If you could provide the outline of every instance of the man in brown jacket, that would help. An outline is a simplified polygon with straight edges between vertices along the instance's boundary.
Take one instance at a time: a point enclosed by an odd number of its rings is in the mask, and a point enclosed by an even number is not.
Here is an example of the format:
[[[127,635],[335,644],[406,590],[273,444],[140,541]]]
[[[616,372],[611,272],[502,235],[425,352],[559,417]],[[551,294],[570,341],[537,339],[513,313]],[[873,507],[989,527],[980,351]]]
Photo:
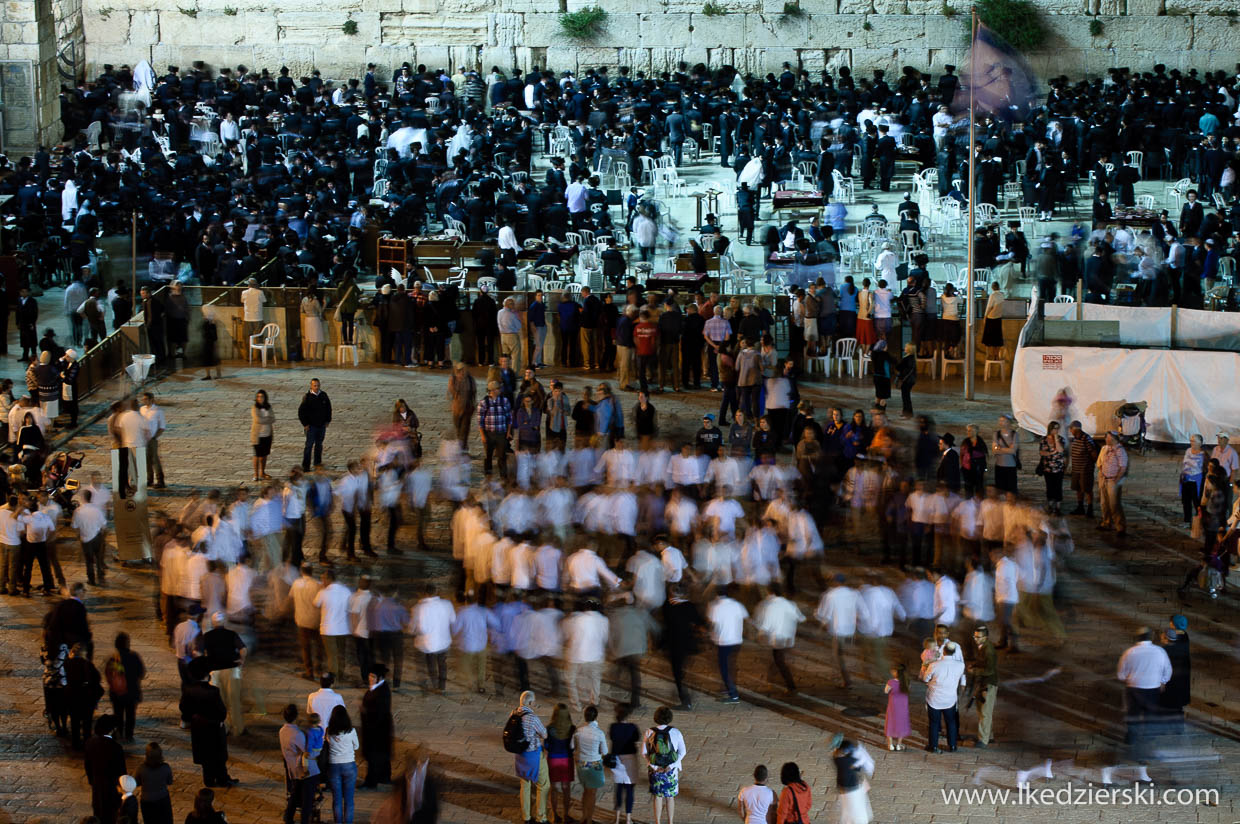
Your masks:
[[[447,395],[450,402],[454,426],[457,437],[463,448],[467,444],[471,419],[477,405],[475,380],[467,371],[463,362],[456,362],[449,382]]]

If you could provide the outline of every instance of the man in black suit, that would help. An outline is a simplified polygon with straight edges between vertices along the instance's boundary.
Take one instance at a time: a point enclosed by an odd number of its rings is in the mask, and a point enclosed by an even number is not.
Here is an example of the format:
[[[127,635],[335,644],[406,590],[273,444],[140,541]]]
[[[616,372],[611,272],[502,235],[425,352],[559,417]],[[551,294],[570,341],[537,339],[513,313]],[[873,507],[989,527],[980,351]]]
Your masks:
[[[1198,200],[1198,193],[1194,188],[1186,192],[1186,202],[1182,208],[1179,224],[1179,235],[1185,237],[1195,236],[1204,218],[1204,211],[1202,205]]]
[[[202,767],[203,782],[206,787],[230,787],[240,782],[229,776],[227,768],[227,747],[225,733],[227,710],[218,688],[210,683],[211,663],[205,658],[196,658],[189,664],[189,680],[183,684],[179,707],[182,721],[188,725],[190,730],[193,761]]]
[[[85,597],[85,585],[79,582],[72,584],[69,596],[54,606],[48,619],[48,631],[58,644],[63,643],[72,648],[75,643],[82,643],[86,649],[88,659],[93,659],[93,642],[85,605],[82,599]]]
[[[28,288],[22,287],[19,293],[19,298],[15,311],[16,322],[19,330],[20,342],[22,349],[22,361],[27,362],[38,354],[38,343],[36,326],[39,314],[39,308],[35,299],[31,296]]]
[[[894,173],[897,150],[897,145],[895,139],[889,135],[889,127],[886,123],[879,126],[879,137],[875,147],[875,155],[877,159],[879,168],[880,189],[885,192],[890,190],[891,181]]]
[[[946,484],[949,490],[954,493],[959,493],[962,481],[959,452],[954,448],[954,435],[950,433],[945,433],[940,437],[939,444],[941,454],[936,473],[936,479],[938,483]]]
[[[393,748],[393,731],[394,727],[391,705],[391,690],[386,680],[387,668],[384,664],[376,664],[371,667],[368,677],[369,688],[362,699],[360,729],[362,755],[367,764],[367,773],[364,781],[360,786],[366,788],[374,788],[379,784],[391,783],[391,760]]]
[[[1093,205],[1092,212],[1092,222],[1097,227],[1100,223],[1103,228],[1111,221],[1113,213],[1112,208],[1108,200],[1108,193],[1104,191],[1098,194],[1098,198]]]
[[[112,715],[102,715],[95,721],[94,734],[86,743],[84,759],[86,776],[91,787],[91,800],[93,813],[100,822],[115,821],[121,802],[118,784],[120,777],[127,774],[126,756],[123,747],[113,737],[115,721]]]
[[[835,165],[835,157],[831,149],[830,139],[824,138],[820,142],[821,149],[817,161],[817,184],[824,197],[824,202],[828,202],[833,192],[834,181],[833,176]]]

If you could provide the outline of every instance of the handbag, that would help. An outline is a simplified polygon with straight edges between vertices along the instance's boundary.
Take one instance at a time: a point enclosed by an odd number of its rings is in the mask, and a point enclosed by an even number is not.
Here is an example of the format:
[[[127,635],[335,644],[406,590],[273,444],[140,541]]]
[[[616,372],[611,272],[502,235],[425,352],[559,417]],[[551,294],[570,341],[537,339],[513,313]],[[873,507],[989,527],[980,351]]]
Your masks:
[[[1201,540],[1204,536],[1204,529],[1200,512],[1199,512],[1193,516],[1190,536],[1195,540]]]
[[[1035,474],[1038,476],[1044,476],[1046,473],[1046,463],[1045,458],[1040,458],[1038,463],[1035,469]]]

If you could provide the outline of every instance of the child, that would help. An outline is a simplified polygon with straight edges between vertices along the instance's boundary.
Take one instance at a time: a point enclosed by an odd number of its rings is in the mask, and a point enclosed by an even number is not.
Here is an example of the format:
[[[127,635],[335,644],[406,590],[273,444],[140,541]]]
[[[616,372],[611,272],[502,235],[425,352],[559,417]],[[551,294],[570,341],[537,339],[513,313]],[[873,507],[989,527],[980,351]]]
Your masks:
[[[604,766],[611,770],[612,779],[615,786],[615,824],[620,824],[622,813],[626,824],[632,824],[631,812],[633,800],[633,785],[624,763],[614,754],[609,753],[603,757]]]
[[[903,738],[908,736],[911,732],[909,709],[908,683],[905,665],[898,664],[890,669],[891,679],[886,683],[885,692],[888,696],[885,727],[889,751],[904,751]],[[937,655],[937,649],[933,649],[933,639],[926,639],[930,644],[930,650]]]
[[[306,752],[302,754],[303,766],[308,766],[310,761],[317,761],[324,745],[325,732],[321,724],[321,716],[317,713],[310,713],[306,718],[306,726],[302,727],[306,737]]]
[[[928,637],[923,640],[923,652],[920,657],[921,663],[919,678],[924,681],[928,666],[941,658],[941,653],[935,642],[934,637]]]

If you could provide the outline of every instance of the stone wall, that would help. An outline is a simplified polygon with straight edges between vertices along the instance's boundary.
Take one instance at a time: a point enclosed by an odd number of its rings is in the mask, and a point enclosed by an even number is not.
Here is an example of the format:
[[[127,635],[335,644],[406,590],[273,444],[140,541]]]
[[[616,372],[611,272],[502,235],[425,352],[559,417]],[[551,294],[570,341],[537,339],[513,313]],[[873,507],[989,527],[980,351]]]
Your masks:
[[[783,15],[784,0],[719,0],[726,15],[704,16],[702,0],[600,0],[609,13],[604,30],[591,41],[575,41],[562,34],[558,13],[594,5],[593,0],[348,0],[326,12],[322,3],[297,0],[84,0],[88,69],[149,59],[160,73],[171,63],[185,68],[197,59],[214,68],[238,64],[275,69],[286,64],[295,76],[317,67],[328,77],[361,76],[368,61],[380,65],[384,75],[404,61],[440,68],[543,65],[558,70],[627,65],[635,70],[662,71],[683,60],[759,72],[777,70],[784,61],[813,71],[846,65],[858,70],[883,68],[893,73],[906,64],[940,73],[944,64],[965,62],[969,5],[961,0],[950,0],[957,13],[946,17],[943,0],[802,0],[802,16]],[[1096,75],[1113,66],[1147,67],[1159,61],[1169,67],[1232,68],[1237,61],[1239,29],[1218,0],[1038,0],[1054,33],[1045,51],[1030,57],[1039,74]],[[1093,38],[1089,32],[1090,13],[1103,23],[1103,34]],[[355,35],[342,32],[347,19],[358,24]]]
[[[0,6],[0,60],[31,61],[34,83],[32,107],[23,105],[24,112],[9,112],[10,117],[20,117],[30,128],[23,128],[20,135],[10,135],[10,139],[29,145],[15,145],[7,148],[14,150],[31,149],[35,141],[50,144],[59,140],[61,133],[59,118],[59,91],[62,78],[58,66],[58,52],[75,37],[79,43],[79,61],[85,61],[80,44],[82,33],[81,0],[5,0]]]

